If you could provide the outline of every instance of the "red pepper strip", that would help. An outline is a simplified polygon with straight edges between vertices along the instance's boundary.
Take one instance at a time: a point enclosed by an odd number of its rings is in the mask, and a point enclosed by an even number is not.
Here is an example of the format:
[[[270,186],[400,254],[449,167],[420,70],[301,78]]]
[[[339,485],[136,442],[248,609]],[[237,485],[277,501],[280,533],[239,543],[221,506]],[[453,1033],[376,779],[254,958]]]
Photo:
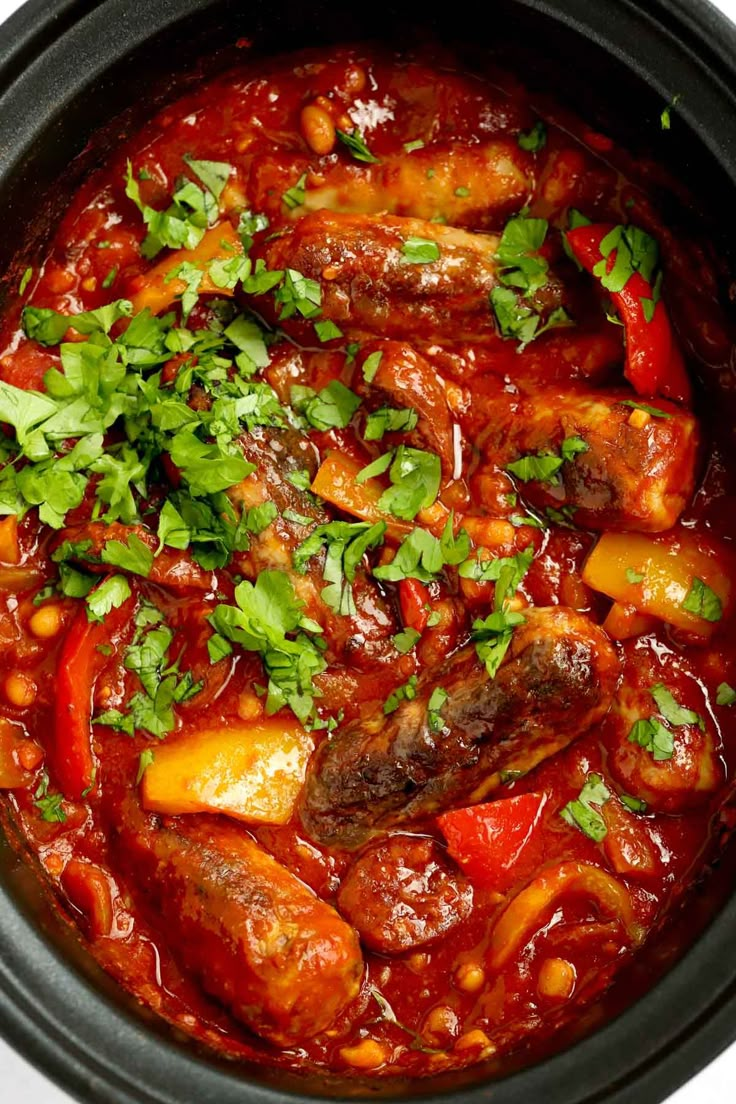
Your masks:
[[[399,601],[402,619],[405,628],[411,628],[421,634],[427,626],[429,611],[428,607],[430,599],[429,590],[418,580],[407,578],[399,581]]]
[[[647,321],[641,299],[653,300],[653,286],[637,271],[629,276],[623,290],[610,294],[625,328],[626,338],[626,363],[624,374],[639,395],[650,397],[661,395],[678,402],[688,403],[691,397],[691,388],[683,358],[674,335],[664,303],[660,298],[655,305],[651,320]],[[585,270],[591,273],[603,258],[601,243],[614,228],[613,224],[590,224],[567,231],[566,236],[572,254]],[[616,250],[608,256],[607,271],[611,271],[615,262]]]
[[[92,746],[92,707],[95,682],[111,657],[98,650],[101,646],[116,649],[119,644],[122,631],[128,627],[132,629],[136,598],[132,597],[113,610],[100,622],[89,622],[86,608],[80,609],[67,634],[59,657],[55,715],[54,747],[51,757],[53,772],[63,794],[68,800],[78,800],[94,781],[96,767]]]
[[[536,871],[543,857],[543,829],[542,812],[547,800],[546,794],[529,793],[450,812],[438,817],[438,823],[447,841],[449,853],[474,884],[504,893],[515,884],[528,880]]]

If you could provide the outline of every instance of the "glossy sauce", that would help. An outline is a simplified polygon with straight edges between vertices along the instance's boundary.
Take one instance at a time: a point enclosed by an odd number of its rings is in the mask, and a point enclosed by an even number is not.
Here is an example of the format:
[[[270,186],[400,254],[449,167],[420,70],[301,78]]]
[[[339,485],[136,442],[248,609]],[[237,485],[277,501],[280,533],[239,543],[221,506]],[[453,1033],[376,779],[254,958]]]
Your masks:
[[[64,803],[64,823],[45,822],[35,802],[42,763],[32,756],[5,798],[61,903],[81,929],[98,961],[136,997],[183,1030],[232,1056],[249,1056],[272,1065],[418,1076],[505,1053],[553,1030],[604,989],[636,950],[621,924],[583,894],[561,894],[506,963],[494,968],[490,948],[497,917],[536,874],[569,863],[589,864],[613,874],[629,891],[637,926],[647,936],[658,929],[706,867],[735,764],[733,711],[716,703],[716,687],[736,679],[733,630],[725,618],[707,643],[660,623],[616,646],[628,684],[666,682],[678,701],[707,719],[720,779],[707,798],[637,815],[623,809],[600,843],[559,817],[593,773],[601,775],[611,791],[627,793],[639,778],[610,716],[526,775],[506,782],[491,796],[547,795],[536,832],[535,867],[501,890],[475,884],[470,914],[441,938],[407,954],[388,955],[364,949],[366,969],[359,992],[326,1031],[280,1049],[260,1041],[208,996],[172,953],[132,869],[122,869],[110,843],[120,794],[133,790],[140,753],[156,741],[95,727],[99,772],[94,790],[82,801]],[[123,189],[128,158],[151,206],[166,206],[186,154],[234,165],[220,204],[233,223],[243,206],[269,215],[271,234],[295,221],[281,197],[307,172],[306,189],[337,210],[359,187],[367,168],[337,145],[321,156],[305,142],[303,108],[322,96],[362,131],[371,152],[384,163],[415,158],[440,175],[467,149],[492,140],[509,146],[508,198],[489,208],[447,187],[449,224],[497,234],[521,208],[562,228],[572,206],[596,222],[633,221],[659,239],[665,270],[665,296],[692,374],[706,385],[696,402],[703,437],[698,488],[679,524],[697,539],[717,536],[727,548],[736,533],[733,479],[723,459],[731,441],[713,389],[728,377],[732,337],[717,301],[717,279],[697,246],[662,224],[648,191],[656,169],[638,164],[553,104],[544,104],[548,142],[537,154],[520,150],[517,139],[538,117],[523,88],[501,73],[486,81],[455,69],[449,58],[440,66],[357,48],[315,53],[240,69],[199,87],[129,139],[75,196],[23,298],[7,308],[0,327],[0,377],[19,388],[41,388],[44,372],[60,363],[57,352],[27,339],[18,325],[23,302],[71,314],[140,293],[152,264],[140,256],[143,222]],[[519,591],[525,605],[568,606],[600,624],[611,601],[583,581],[581,571],[599,534],[559,524],[533,530],[507,521],[523,510],[524,488],[483,451],[487,401],[504,386],[622,388],[623,330],[605,319],[591,281],[575,277],[576,327],[554,330],[519,351],[515,340],[441,342],[420,334],[415,347],[440,376],[452,426],[452,470],[444,474],[441,502],[461,517],[475,543],[507,557],[531,544],[537,553]],[[30,747],[50,751],[59,649],[77,614],[78,600],[58,599],[63,628],[49,640],[33,633],[34,597],[57,573],[49,554],[56,540],[31,511],[19,525],[21,564],[0,567],[0,713]],[[432,606],[444,614],[409,654],[398,656],[387,643],[401,623],[395,586],[382,585],[384,630],[355,623],[343,628],[343,657],[320,676],[320,711],[350,720],[421,670],[440,663],[467,639],[470,619],[487,615],[493,584],[443,577],[429,586]],[[260,708],[252,687],[264,678],[259,658],[241,651],[212,665],[207,654],[208,615],[233,589],[232,576],[223,569],[198,588],[177,593],[144,580],[133,584],[155,602],[176,634],[171,651],[204,687],[176,709],[178,734],[249,719]],[[333,904],[353,856],[310,840],[296,817],[290,825],[238,825],[326,901]],[[355,388],[360,379],[336,341],[323,348],[312,339],[306,352],[285,339],[274,345],[265,375],[281,399],[294,382],[319,389],[336,376]],[[107,930],[95,930],[67,872],[73,859],[94,864],[108,888],[112,909]],[[385,448],[360,441],[353,426],[309,434],[322,460],[331,449],[366,464]],[[139,686],[117,659],[105,665],[95,687],[95,711],[121,707]],[[386,176],[386,195],[397,197],[392,213],[432,218],[432,174],[425,197]],[[432,817],[419,824],[387,829],[436,839],[444,853],[445,838]],[[20,674],[36,691],[26,706],[6,680]],[[313,111],[306,126],[320,149],[324,119]],[[548,263],[564,262],[559,235],[549,236]],[[208,323],[206,296],[194,310],[190,326]],[[66,522],[88,522],[88,500]],[[404,144],[420,140],[424,147],[406,154]],[[249,570],[245,553],[231,574]],[[193,814],[206,828],[215,818]],[[413,197],[421,210],[403,210]],[[514,165],[531,183],[521,186]]]

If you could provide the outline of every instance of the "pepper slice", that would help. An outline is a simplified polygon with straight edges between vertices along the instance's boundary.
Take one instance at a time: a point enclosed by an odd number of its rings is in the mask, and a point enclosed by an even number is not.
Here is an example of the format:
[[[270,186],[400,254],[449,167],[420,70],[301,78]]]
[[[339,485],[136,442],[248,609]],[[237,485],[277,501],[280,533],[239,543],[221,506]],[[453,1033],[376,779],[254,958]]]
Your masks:
[[[485,886],[498,892],[505,892],[534,873],[543,856],[543,811],[547,801],[546,794],[528,793],[450,812],[438,817],[438,823],[447,841],[449,853],[474,884]]]
[[[53,745],[51,759],[53,772],[63,794],[69,800],[79,800],[94,782],[96,767],[92,744],[92,709],[94,688],[98,677],[112,656],[99,649],[111,648],[115,653],[122,643],[128,628],[132,629],[136,598],[132,595],[120,606],[111,610],[101,622],[89,622],[86,608],[80,609],[67,634],[59,657]]]
[[[421,634],[427,626],[429,614],[428,606],[430,599],[429,591],[425,585],[416,579],[405,578],[401,580],[398,587],[399,599],[402,621],[406,628],[410,628]]]
[[[649,397],[661,395],[678,402],[688,403],[691,397],[691,387],[682,355],[677,344],[663,300],[659,298],[655,303],[655,287],[639,272],[633,271],[620,291],[609,293],[625,328],[626,338],[626,362],[624,373],[638,394]],[[566,238],[573,256],[585,270],[594,275],[594,270],[604,258],[601,246],[604,240],[615,228],[612,223],[596,223],[577,227],[566,232]],[[607,273],[613,269],[616,259],[615,248],[607,257]],[[642,300],[654,303],[653,312],[648,320]]]

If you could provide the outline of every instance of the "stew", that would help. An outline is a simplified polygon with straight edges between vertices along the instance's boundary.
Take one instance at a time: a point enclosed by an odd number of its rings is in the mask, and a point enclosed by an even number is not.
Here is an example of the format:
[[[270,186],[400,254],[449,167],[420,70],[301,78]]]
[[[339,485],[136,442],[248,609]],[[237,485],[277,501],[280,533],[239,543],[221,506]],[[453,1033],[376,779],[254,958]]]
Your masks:
[[[533,97],[504,72],[473,73],[448,54],[340,47],[255,63],[244,42],[242,66],[199,85],[122,143],[74,196],[41,262],[27,268],[0,321],[0,788],[56,899],[100,964],[140,1001],[192,1036],[233,1057],[354,1074],[425,1076],[516,1050],[570,1022],[609,986],[703,876],[726,826],[735,748],[736,642],[731,628],[736,489],[730,456],[732,328],[721,302],[722,268],[706,247],[660,214],[678,190],[655,165],[633,158],[550,99]]]

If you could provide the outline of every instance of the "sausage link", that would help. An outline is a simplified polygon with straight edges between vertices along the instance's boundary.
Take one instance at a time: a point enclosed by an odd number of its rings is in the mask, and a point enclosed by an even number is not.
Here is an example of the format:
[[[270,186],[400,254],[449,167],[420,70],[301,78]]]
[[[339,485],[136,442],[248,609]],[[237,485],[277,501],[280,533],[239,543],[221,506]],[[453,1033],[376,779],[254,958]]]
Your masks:
[[[142,814],[131,797],[126,799],[116,818],[116,850],[122,869],[130,873],[161,923],[169,946],[205,989],[256,1034],[278,1045],[291,1045],[325,1030],[358,993],[364,967],[356,933],[337,913],[237,827],[203,819],[183,825],[171,819],[166,826]]]
[[[460,872],[452,869],[438,844],[429,838],[397,834],[369,848],[355,860],[343,881],[338,896],[338,906],[342,914],[354,925],[366,946],[383,954],[399,954],[430,944],[446,934],[470,914],[473,898],[472,887]]]

